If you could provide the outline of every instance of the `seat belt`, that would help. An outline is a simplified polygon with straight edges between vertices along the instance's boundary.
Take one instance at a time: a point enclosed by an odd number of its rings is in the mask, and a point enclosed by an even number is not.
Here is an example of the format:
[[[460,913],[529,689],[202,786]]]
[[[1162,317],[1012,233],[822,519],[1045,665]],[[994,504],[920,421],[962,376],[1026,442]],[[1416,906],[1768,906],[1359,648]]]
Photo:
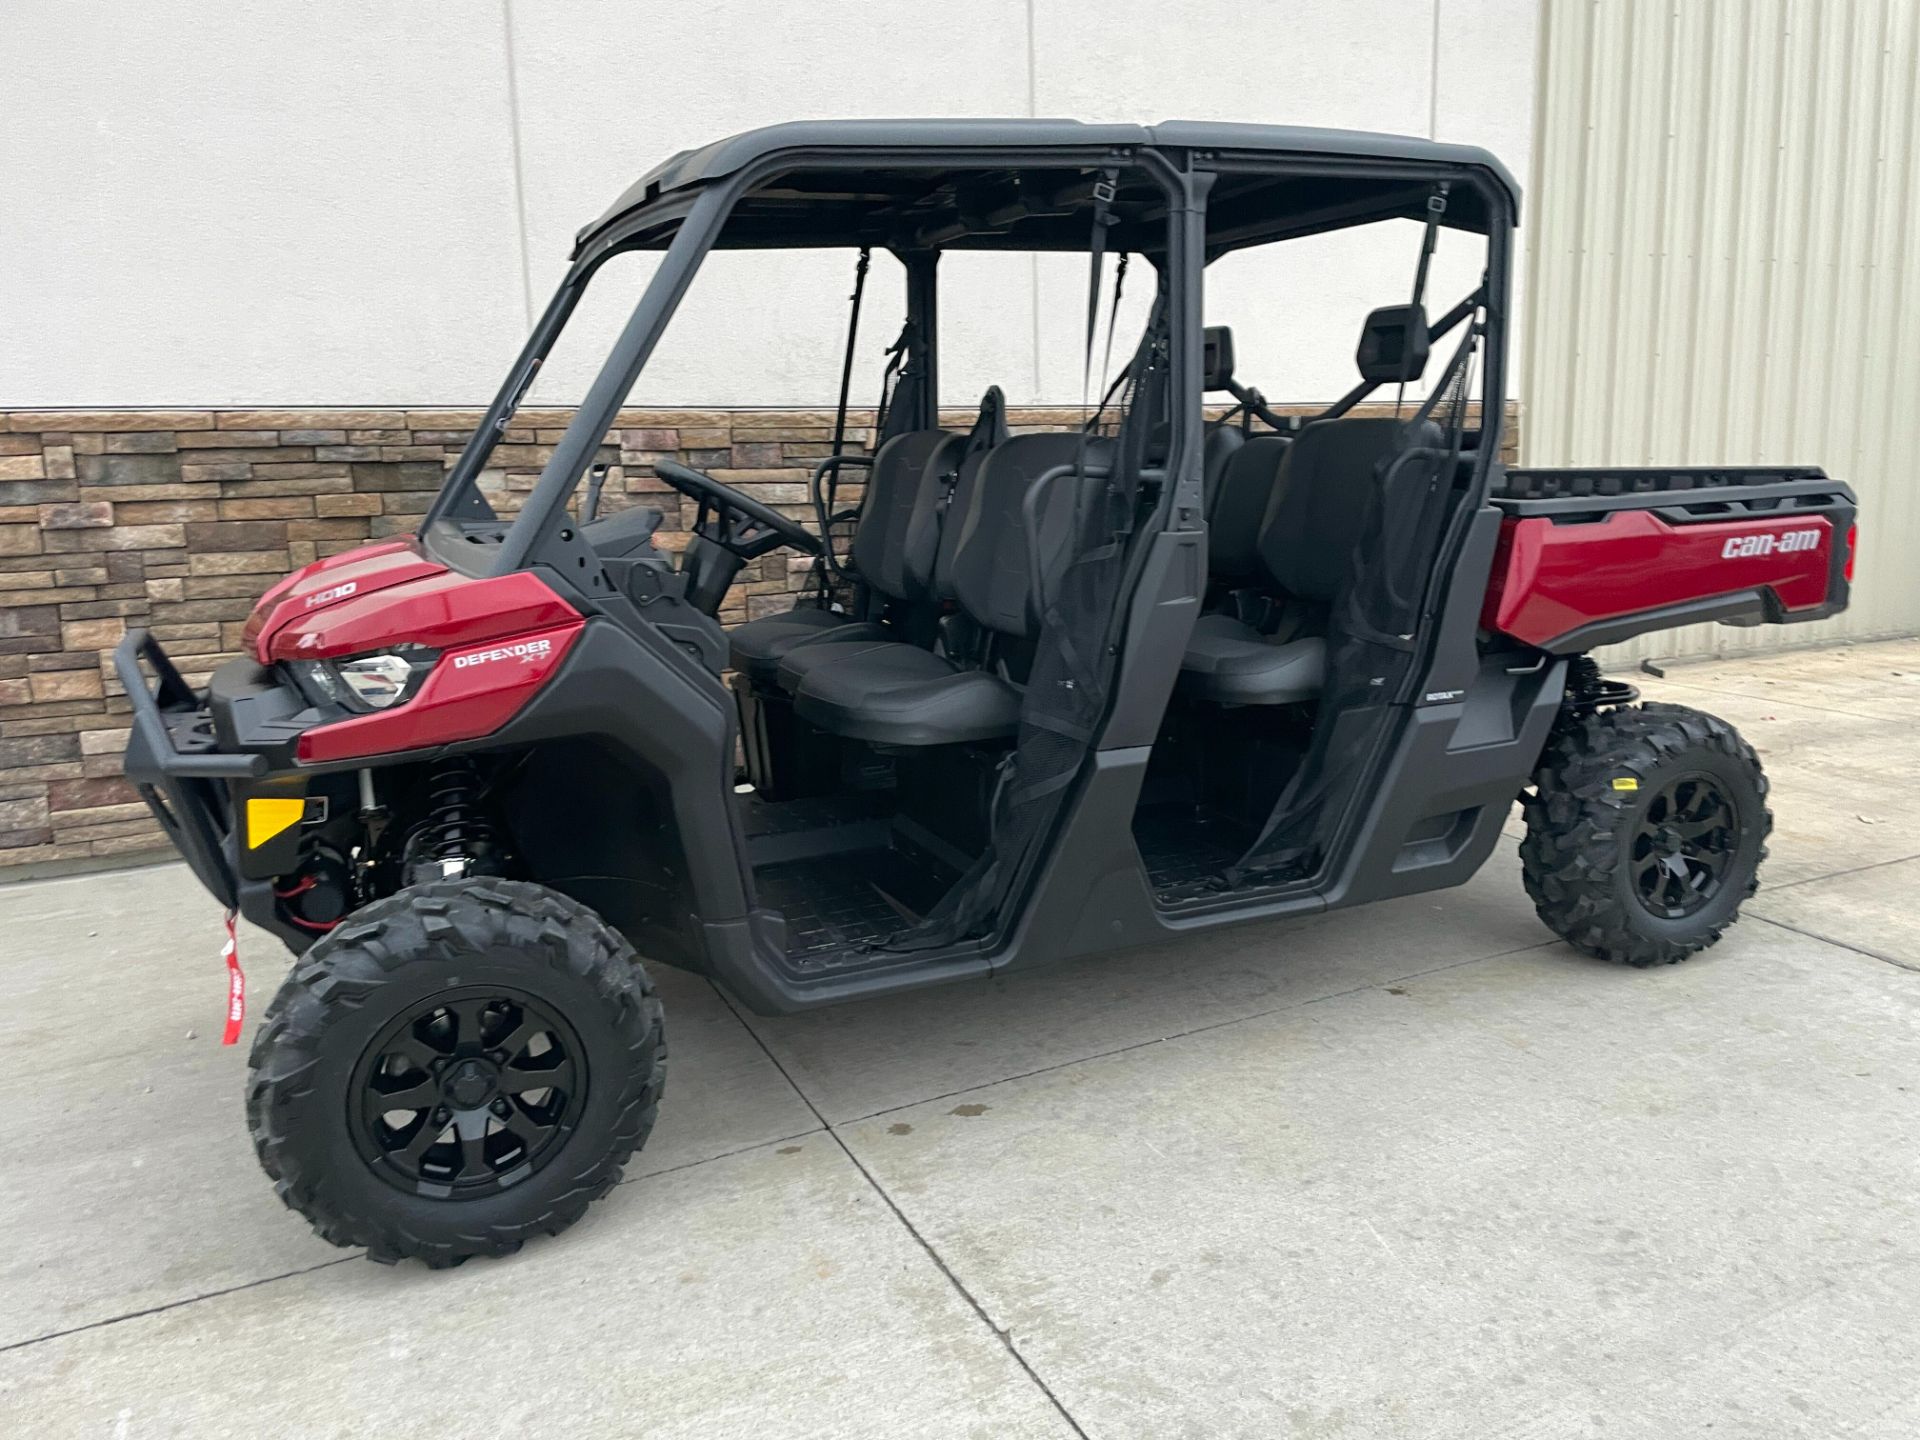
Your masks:
[[[1130,362],[1124,366],[1107,387],[1102,396],[1092,418],[1085,423],[1088,428],[1096,428],[1106,408],[1131,377],[1133,367]],[[1122,255],[1123,264],[1126,257]],[[1117,313],[1117,296],[1115,309]]]
[[[1108,231],[1115,222],[1111,209],[1117,194],[1118,168],[1108,167],[1102,170],[1093,188],[1093,222],[1089,248],[1090,256],[1085,337],[1083,347],[1083,376],[1080,425],[1074,463],[1075,475],[1084,481],[1090,430],[1097,416],[1090,416],[1088,409],[1091,392],[1091,363],[1097,335],[1100,295],[1103,284],[1104,259],[1108,246]],[[1110,321],[1106,354],[1103,360],[1102,382],[1111,359],[1112,325]],[[1125,254],[1121,256],[1119,282],[1124,280]],[[1119,298],[1118,281],[1113,311],[1116,318]],[[1064,560],[1070,566],[1075,557],[1068,555]]]
[[[843,449],[861,305],[871,257],[871,248],[863,245],[858,253],[854,286],[850,299],[851,306],[835,422],[830,454],[837,457]]]
[[[1115,288],[1111,303],[1101,372],[1103,387],[1111,366],[1111,357],[1118,317],[1130,255],[1123,251],[1117,259]],[[1132,368],[1130,363],[1110,386],[1106,386],[1098,407],[1084,429],[1097,429],[1107,405],[1128,379]]]
[[[1436,250],[1438,228],[1447,208],[1449,182],[1441,181],[1427,199],[1427,217],[1417,265],[1410,305],[1417,308],[1422,305],[1432,258]],[[1395,413],[1397,418],[1403,403],[1406,380],[1403,375],[1396,393]]]
[[[918,341],[918,331],[913,321],[909,318],[903,325],[901,332],[887,351],[873,428],[873,448],[876,452],[884,441],[892,437],[889,427],[899,386],[910,381],[917,383],[918,372],[910,367]]]
[[[1427,217],[1410,305],[1418,306],[1422,303],[1432,257],[1436,249],[1437,229],[1446,211],[1449,182],[1438,182],[1427,202]]]
[[[871,256],[870,246],[862,246],[858,253],[840,385],[829,456],[836,460],[843,454],[851,384],[863,294]],[[839,567],[832,557],[831,523],[837,513],[837,492],[841,466],[828,465],[823,489],[817,485],[813,498],[821,530],[820,538],[825,552],[815,560],[812,577],[818,605],[823,609],[832,609],[832,579]]]
[[[983,394],[976,419],[964,439],[957,464],[951,470],[942,472],[937,478],[941,490],[935,505],[936,525],[944,526],[946,512],[952,500],[961,468],[970,457],[993,448],[1007,439],[1010,433],[1006,417],[1006,402],[1001,387],[993,385]]]
[[[1084,465],[1084,439],[1088,422],[1091,387],[1091,362],[1095,345],[1108,230],[1113,223],[1111,205],[1117,194],[1118,170],[1111,168],[1103,170],[1093,189],[1093,224],[1090,242],[1090,264],[1083,360],[1081,447],[1076,464]],[[1110,362],[1110,332],[1108,358]]]

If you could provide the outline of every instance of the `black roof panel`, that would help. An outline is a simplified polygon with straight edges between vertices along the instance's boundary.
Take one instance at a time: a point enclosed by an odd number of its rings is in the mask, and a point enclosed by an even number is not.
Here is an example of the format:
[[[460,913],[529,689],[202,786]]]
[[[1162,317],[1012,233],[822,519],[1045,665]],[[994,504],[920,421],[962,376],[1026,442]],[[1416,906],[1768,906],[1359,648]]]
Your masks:
[[[1517,214],[1520,188],[1499,160],[1483,148],[1392,134],[1308,127],[1208,121],[1165,121],[1152,126],[1035,118],[801,120],[748,130],[675,155],[650,170],[624,192],[600,219],[580,232],[582,243],[625,214],[673,192],[718,180],[777,152],[921,150],[943,148],[1026,153],[1112,147],[1157,147],[1212,150],[1251,156],[1284,155],[1343,158],[1482,170],[1508,193]]]

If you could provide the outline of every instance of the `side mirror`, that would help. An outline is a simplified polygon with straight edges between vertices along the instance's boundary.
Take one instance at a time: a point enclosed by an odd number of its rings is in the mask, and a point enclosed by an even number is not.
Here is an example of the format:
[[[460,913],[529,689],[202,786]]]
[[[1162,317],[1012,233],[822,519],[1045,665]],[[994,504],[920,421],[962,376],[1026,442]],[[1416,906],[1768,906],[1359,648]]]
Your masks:
[[[1203,329],[1203,390],[1209,392],[1231,390],[1235,357],[1232,330],[1226,326],[1210,326]]]
[[[1392,383],[1416,380],[1423,374],[1429,355],[1429,329],[1424,307],[1420,305],[1401,305],[1376,309],[1367,318],[1355,357],[1362,380],[1377,383]]]

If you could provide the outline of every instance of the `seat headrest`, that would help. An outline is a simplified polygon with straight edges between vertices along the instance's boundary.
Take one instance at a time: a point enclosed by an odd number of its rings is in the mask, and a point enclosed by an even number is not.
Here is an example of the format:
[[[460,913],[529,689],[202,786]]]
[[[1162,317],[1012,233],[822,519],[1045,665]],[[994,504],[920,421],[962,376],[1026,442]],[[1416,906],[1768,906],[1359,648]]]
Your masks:
[[[1379,383],[1393,383],[1418,379],[1423,374],[1429,353],[1429,330],[1424,307],[1420,305],[1399,305],[1376,309],[1367,318],[1356,355],[1360,375],[1364,380]]]
[[[1227,390],[1232,382],[1234,367],[1234,348],[1232,332],[1228,326],[1209,326],[1203,330],[1203,391]]]
[[[964,516],[954,514],[963,497],[958,485],[944,523],[949,530],[959,521],[962,531],[950,565],[951,589],[961,608],[979,625],[1002,634],[1024,638],[1035,633],[1036,598],[1030,583],[1037,561],[1046,569],[1070,546],[1076,493],[1071,477],[1064,477],[1043,492],[1035,515],[1029,516],[1025,502],[1036,480],[1055,467],[1072,464],[1083,449],[1090,467],[1110,464],[1115,442],[1103,437],[1084,439],[1078,432],[1017,434],[985,454],[966,496]]]

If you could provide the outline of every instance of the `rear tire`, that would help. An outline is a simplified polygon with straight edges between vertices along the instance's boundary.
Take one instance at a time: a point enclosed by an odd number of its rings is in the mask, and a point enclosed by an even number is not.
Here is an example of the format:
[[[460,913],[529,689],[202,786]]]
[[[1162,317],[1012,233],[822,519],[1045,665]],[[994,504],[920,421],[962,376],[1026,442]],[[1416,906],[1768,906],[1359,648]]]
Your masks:
[[[1641,967],[1678,962],[1716,942],[1755,888],[1772,820],[1766,804],[1767,782],[1758,758],[1731,724],[1683,705],[1649,704],[1590,713],[1555,731],[1534,777],[1534,794],[1523,801],[1528,833],[1520,848],[1524,881],[1542,921],[1571,944],[1590,955]]]
[[[246,1113],[256,1152],[282,1199],[334,1245],[366,1247],[370,1258],[388,1263],[411,1257],[442,1268],[476,1255],[510,1255],[532,1234],[558,1234],[614,1184],[653,1126],[663,1085],[666,1054],[660,1001],[630,946],[584,906],[537,885],[494,879],[442,881],[406,889],[358,911],[307,951],[275,997],[252,1049]]]

